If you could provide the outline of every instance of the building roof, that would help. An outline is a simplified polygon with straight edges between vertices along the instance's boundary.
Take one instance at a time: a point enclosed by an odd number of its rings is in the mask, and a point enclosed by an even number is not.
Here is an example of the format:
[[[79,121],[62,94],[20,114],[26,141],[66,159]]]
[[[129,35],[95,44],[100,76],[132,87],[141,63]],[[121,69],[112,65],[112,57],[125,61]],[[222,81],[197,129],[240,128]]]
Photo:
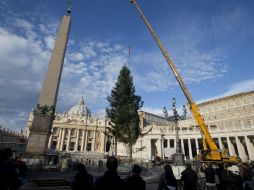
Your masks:
[[[204,106],[209,104],[221,102],[223,101],[232,99],[237,98],[244,96],[251,95],[253,94],[254,96],[254,91],[250,91],[248,92],[238,93],[233,95],[222,97],[207,101],[197,104],[197,106]]]
[[[87,107],[83,98],[83,96],[82,96],[78,104],[73,106],[74,107],[71,107],[69,111],[67,113],[68,116],[75,117],[85,116],[86,117],[91,117],[91,113],[89,108]]]

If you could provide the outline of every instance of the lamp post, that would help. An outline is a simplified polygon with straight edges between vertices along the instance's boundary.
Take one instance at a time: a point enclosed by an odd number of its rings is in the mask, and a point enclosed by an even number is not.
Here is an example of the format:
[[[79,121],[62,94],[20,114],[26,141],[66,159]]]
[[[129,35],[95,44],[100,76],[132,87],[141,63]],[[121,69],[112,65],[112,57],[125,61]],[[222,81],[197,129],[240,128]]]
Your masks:
[[[166,108],[167,107],[163,107],[163,112],[165,117],[168,121],[172,121],[175,122],[176,140],[176,153],[172,155],[173,161],[174,161],[176,165],[183,165],[184,159],[184,155],[181,150],[181,147],[179,138],[178,125],[178,121],[186,119],[187,110],[185,105],[183,105],[183,114],[181,115],[179,115],[176,109],[176,100],[177,99],[173,98],[172,103],[172,107],[173,115],[171,116],[169,116],[168,112]]]

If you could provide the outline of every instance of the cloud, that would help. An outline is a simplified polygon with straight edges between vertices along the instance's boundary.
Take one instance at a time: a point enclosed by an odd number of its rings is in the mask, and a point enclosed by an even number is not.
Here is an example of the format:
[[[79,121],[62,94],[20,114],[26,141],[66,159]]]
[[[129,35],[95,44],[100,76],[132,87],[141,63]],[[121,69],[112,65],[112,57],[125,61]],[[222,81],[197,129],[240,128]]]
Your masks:
[[[55,36],[53,35],[46,35],[44,38],[44,42],[46,46],[46,48],[49,48],[47,49],[52,50],[54,46],[55,38]]]
[[[115,83],[120,70],[123,65],[127,62],[125,54],[121,46],[113,42],[101,42],[95,41],[88,40],[79,43],[75,42],[75,46],[73,50],[77,49],[88,50],[81,52],[71,52],[67,55],[67,59],[63,69],[62,79],[59,92],[59,100],[58,105],[60,110],[66,109],[73,105],[77,103],[81,95],[83,95],[85,99],[89,103],[88,107],[90,107],[92,111],[106,107],[106,99]],[[70,46],[70,52],[72,49]]]
[[[226,91],[221,94],[215,96],[202,99],[198,100],[197,103],[201,103],[204,102],[209,101],[220,98],[227,96],[233,95],[236,94],[250,91],[254,91],[254,79],[249,79],[251,80],[240,81],[242,82],[237,82],[231,85]]]
[[[185,84],[196,84],[219,80],[226,76],[228,72],[232,67],[231,63],[228,61],[231,55],[239,46],[236,44],[249,38],[253,37],[253,24],[247,22],[251,20],[247,17],[251,17],[250,13],[241,7],[235,6],[231,6],[218,8],[215,15],[211,17],[200,17],[200,14],[184,15],[178,18],[177,22],[173,22],[172,25],[165,25],[170,27],[168,29],[164,28],[162,33],[159,37],[167,50],[169,55],[183,79]],[[154,45],[154,50],[146,51],[140,51],[138,55],[134,55],[133,61],[135,65],[142,68],[146,67],[148,69],[142,69],[142,74],[137,71],[135,74],[139,76],[135,80],[143,91],[150,92],[160,92],[167,91],[168,89],[178,85],[162,54],[158,51],[158,47]],[[170,18],[164,22],[172,22],[171,18]],[[142,64],[146,66],[141,67]]]
[[[0,77],[0,86],[1,90],[0,97],[0,125],[13,129],[19,129],[25,127],[25,122],[32,107],[35,105],[39,90],[41,87],[44,72],[46,69],[50,54],[48,50],[45,49],[40,41],[37,41],[27,37],[18,35],[9,31],[8,29],[0,27],[0,58],[1,62]],[[26,112],[26,116],[19,114]]]
[[[146,107],[142,107],[141,110],[141,111],[145,111],[146,112],[151,113],[158,116],[164,117],[163,108],[162,106],[161,108],[155,107],[150,107],[144,106]],[[167,108],[166,107],[168,114],[168,116],[173,116],[173,112],[171,107]],[[182,115],[183,113],[183,109],[182,107],[178,107],[176,108],[179,115]],[[187,117],[190,117],[191,115],[191,114],[188,108],[187,109]]]
[[[97,55],[95,50],[93,49],[96,48],[96,44],[94,42],[90,42],[85,46],[83,46],[81,50],[82,50],[85,57],[87,59],[94,57]],[[106,48],[104,47],[98,47],[102,49],[102,50]]]
[[[58,17],[50,14],[50,6],[44,6],[41,12],[42,4],[38,4],[38,13],[24,12],[21,14],[13,12],[12,13],[10,3],[0,3],[0,14],[4,19],[1,20],[0,32],[0,58],[1,62],[0,77],[0,125],[13,129],[17,128],[24,127],[29,113],[36,103],[43,81],[54,43],[57,29],[60,22]],[[109,39],[105,40],[89,39],[75,40],[70,36],[64,64],[57,107],[57,112],[61,112],[68,109],[79,101],[80,97],[83,95],[93,115],[102,115],[107,103],[106,99],[114,85],[122,65],[127,63],[127,54],[126,50],[121,43]],[[236,31],[240,32],[241,24],[234,31],[234,26],[240,23],[247,15],[239,9],[234,9],[232,16],[224,17],[221,14],[206,23],[211,23],[202,31],[202,24],[198,19],[185,24],[185,29],[176,27],[175,34],[173,36],[165,31],[167,37],[163,36],[162,41],[171,46],[166,46],[173,61],[183,77],[184,82],[187,84],[200,83],[212,80],[217,80],[225,76],[230,65],[226,64],[227,59],[233,43],[223,36],[224,32],[234,36]],[[159,92],[167,90],[178,85],[164,58],[157,49],[148,51],[139,49],[132,57],[133,61],[130,67],[133,74],[135,87],[146,92]],[[249,80],[238,84],[232,85],[224,95],[244,90],[248,90],[254,84]],[[146,107],[142,109],[158,115],[163,115],[162,108],[150,107]],[[208,29],[213,28],[211,40],[208,37]],[[230,22],[230,27],[220,32],[227,22]],[[228,45],[217,45],[224,40]],[[217,41],[216,46],[211,46],[211,41]],[[249,35],[253,34],[253,30],[249,30]],[[236,39],[243,39],[245,35],[241,34],[241,38]],[[219,22],[218,27],[214,27]]]
[[[164,117],[163,112],[163,108],[153,107],[143,107],[142,106],[141,111],[143,111],[154,114],[160,116]]]
[[[222,96],[226,96],[235,94],[249,91],[253,91],[254,89],[254,79],[251,79],[249,80],[238,82],[230,86],[230,87],[226,92],[222,94]]]
[[[204,52],[190,45],[185,44],[181,48],[181,53],[177,47],[173,51],[173,61],[185,84],[197,84],[206,81],[212,80],[216,80],[224,76],[228,69],[226,64],[220,64],[224,57],[223,51],[215,50],[207,52]],[[178,85],[174,75],[163,56],[156,51],[158,53],[151,52],[142,54],[134,58],[134,66],[138,65],[141,69],[135,71],[135,80],[138,86],[143,90],[147,92],[166,91],[170,88]],[[139,65],[144,64],[144,67]],[[139,72],[142,71],[142,73]]]
[[[73,61],[80,61],[84,59],[84,55],[82,53],[78,52],[75,52],[70,55],[70,59]]]
[[[0,125],[7,128],[16,129],[24,128],[28,117],[29,113],[36,104],[42,85],[49,60],[51,55],[51,51],[54,45],[57,28],[59,21],[55,22],[47,17],[44,19],[29,21],[31,17],[23,18],[15,13],[9,12],[10,16],[5,19],[0,28],[0,58],[1,62],[0,77],[0,86],[1,90],[0,99]],[[100,116],[104,112],[100,111],[106,108],[106,99],[115,83],[120,69],[127,62],[125,53],[121,44],[114,41],[99,41],[90,39],[75,41],[70,37],[65,58],[57,105],[57,112],[61,112],[78,103],[79,99],[83,95],[89,107],[95,115]]]
[[[16,124],[25,126],[26,118],[31,110],[35,105],[40,91],[51,53],[50,52],[54,44],[54,36],[50,34],[36,33],[31,39],[26,33],[35,31],[35,26],[26,21],[26,22],[19,20],[20,23],[17,27],[24,26],[24,33],[17,35],[14,30],[10,30],[7,28],[0,28],[0,58],[2,62],[0,73],[0,87],[2,90],[0,97],[0,111],[1,115],[0,120],[0,124],[12,128],[17,128]],[[75,42],[69,44],[63,69],[62,78],[59,92],[59,96],[57,108],[57,112],[69,109],[72,105],[76,104],[81,96],[84,95],[89,107],[91,106],[92,111],[106,107],[106,99],[115,83],[118,74],[120,69],[126,62],[126,55],[120,44],[114,43],[88,40],[79,43]],[[26,113],[25,115],[17,116],[18,113]],[[80,48],[82,52],[75,51]],[[47,25],[43,26],[43,31]]]

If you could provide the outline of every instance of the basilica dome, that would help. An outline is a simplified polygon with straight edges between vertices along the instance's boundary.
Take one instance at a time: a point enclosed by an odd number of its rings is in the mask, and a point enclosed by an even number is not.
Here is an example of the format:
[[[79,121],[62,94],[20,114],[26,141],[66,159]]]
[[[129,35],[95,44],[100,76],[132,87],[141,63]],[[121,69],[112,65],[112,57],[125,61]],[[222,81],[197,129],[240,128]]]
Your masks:
[[[91,117],[91,113],[89,108],[86,106],[84,101],[83,96],[82,96],[79,102],[80,103],[74,106],[69,110],[67,114],[69,115],[67,116],[75,117],[79,117],[83,116],[87,117]]]

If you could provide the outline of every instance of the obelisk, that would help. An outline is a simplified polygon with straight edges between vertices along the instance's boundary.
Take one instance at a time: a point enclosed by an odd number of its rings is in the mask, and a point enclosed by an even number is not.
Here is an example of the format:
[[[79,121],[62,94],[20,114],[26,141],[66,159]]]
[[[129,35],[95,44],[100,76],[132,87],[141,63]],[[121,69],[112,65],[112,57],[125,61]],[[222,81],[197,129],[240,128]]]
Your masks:
[[[68,8],[67,13],[62,19],[62,20],[57,36],[51,57],[48,67],[44,82],[39,98],[38,103],[36,107],[33,111],[34,118],[33,118],[27,145],[26,152],[29,155],[41,155],[46,154],[49,137],[51,133],[52,123],[53,123],[56,104],[60,82],[62,70],[68,38],[70,29],[71,21],[71,10]]]

